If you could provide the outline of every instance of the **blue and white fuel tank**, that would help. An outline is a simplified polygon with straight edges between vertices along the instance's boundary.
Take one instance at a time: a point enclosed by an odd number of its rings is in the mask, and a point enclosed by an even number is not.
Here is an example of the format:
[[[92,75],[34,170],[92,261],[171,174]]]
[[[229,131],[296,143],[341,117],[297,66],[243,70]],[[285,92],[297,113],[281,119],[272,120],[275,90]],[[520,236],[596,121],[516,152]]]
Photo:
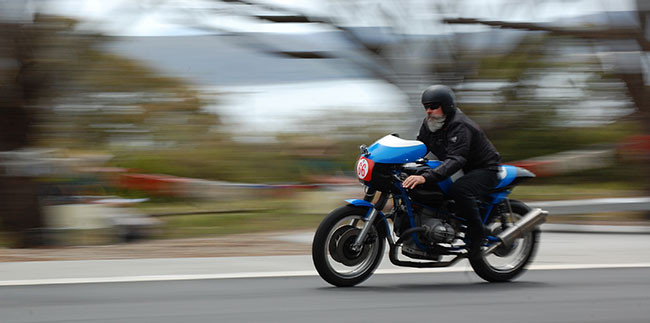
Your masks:
[[[369,154],[366,157],[376,163],[401,164],[412,162],[424,157],[427,153],[427,148],[425,144],[416,140],[407,140],[391,135],[387,135],[374,143],[367,149]]]

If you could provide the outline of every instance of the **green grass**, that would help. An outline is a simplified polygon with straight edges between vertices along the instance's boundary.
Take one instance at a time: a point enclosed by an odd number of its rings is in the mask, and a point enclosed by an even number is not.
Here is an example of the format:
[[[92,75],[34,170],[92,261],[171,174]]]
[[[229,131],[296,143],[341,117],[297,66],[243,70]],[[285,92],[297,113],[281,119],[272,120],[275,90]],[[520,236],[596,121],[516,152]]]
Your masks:
[[[215,236],[231,234],[260,232],[271,231],[286,231],[302,229],[315,229],[322,219],[324,215],[316,215],[296,214],[289,211],[284,212],[279,210],[272,212],[242,213],[240,214],[209,214],[176,216],[164,218],[165,223],[160,238],[184,238],[204,236]]]
[[[215,213],[184,215],[172,215],[158,217],[162,224],[153,239],[168,239],[222,236],[232,234],[300,230],[315,230],[327,213],[336,207],[344,204],[343,199],[358,197],[348,193],[321,191],[307,191],[285,196],[264,196],[239,200],[203,201],[164,197],[158,198],[133,206],[143,214],[150,214],[215,211]],[[527,201],[542,200],[563,200],[614,197],[645,196],[646,192],[635,188],[626,182],[602,182],[604,183],[553,185],[522,185],[516,188],[510,198]],[[646,212],[619,212],[588,215],[550,216],[549,223],[591,223],[626,222],[642,223],[647,221]],[[68,243],[95,244],[107,241],[106,232],[75,232],[75,240]],[[9,246],[7,233],[0,232],[0,247]],[[241,212],[238,210],[254,210]]]
[[[177,212],[199,212],[214,211],[216,213],[176,215],[169,215],[157,217],[163,222],[160,233],[156,238],[181,238],[215,236],[231,234],[271,231],[280,231],[304,229],[315,229],[327,212],[308,212],[303,207],[302,195],[296,196],[263,196],[239,200],[207,201],[185,200],[170,198],[159,198],[136,206],[140,212],[146,214],[167,214]]]
[[[328,212],[337,206],[344,204],[343,197],[321,192],[309,192],[311,193],[278,198],[263,198],[252,200],[212,202],[165,201],[144,203],[140,209],[150,214],[175,211],[180,212],[211,210],[220,210],[255,209],[255,212],[185,215],[160,217],[164,224],[160,238],[180,238],[214,236],[241,233],[306,229],[315,229]],[[643,196],[646,191],[634,189],[624,182],[606,182],[602,183],[567,185],[523,185],[516,188],[510,198],[527,201],[540,200],[563,200],[614,197]],[[555,217],[552,222],[587,222],[598,221],[643,220],[643,216],[636,212],[621,212],[614,214],[600,214],[588,216]],[[346,196],[352,198],[356,196]]]

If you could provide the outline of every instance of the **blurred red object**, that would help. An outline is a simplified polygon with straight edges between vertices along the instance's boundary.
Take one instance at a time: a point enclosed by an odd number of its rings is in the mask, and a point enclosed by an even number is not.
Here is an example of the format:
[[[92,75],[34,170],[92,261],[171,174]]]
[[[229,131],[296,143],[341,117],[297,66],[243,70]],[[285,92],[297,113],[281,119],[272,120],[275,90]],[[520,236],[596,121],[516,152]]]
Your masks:
[[[177,183],[183,183],[191,180],[189,179],[167,175],[149,174],[122,174],[121,173],[119,183],[122,188],[143,191],[158,195],[173,196],[178,194]]]
[[[531,160],[529,161],[525,160],[523,161],[518,161],[510,162],[506,163],[506,164],[523,168],[528,170],[532,172],[539,177],[543,177],[555,175],[556,172],[554,166],[558,162],[550,160],[543,160],[537,161]]]
[[[630,158],[650,158],[650,135],[636,135],[625,138],[618,146],[617,149],[620,155]]]

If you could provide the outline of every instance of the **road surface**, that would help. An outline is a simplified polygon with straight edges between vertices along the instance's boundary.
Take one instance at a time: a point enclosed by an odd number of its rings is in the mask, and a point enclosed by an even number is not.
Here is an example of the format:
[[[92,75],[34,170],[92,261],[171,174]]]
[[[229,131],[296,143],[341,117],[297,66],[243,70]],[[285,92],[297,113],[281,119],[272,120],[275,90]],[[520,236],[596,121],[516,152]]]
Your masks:
[[[464,260],[452,268],[421,270],[394,267],[385,259],[377,274],[359,286],[352,288],[333,288],[315,275],[309,256],[207,258],[0,263],[0,322],[325,322],[396,322],[406,320],[448,322],[470,322],[480,320],[486,322],[650,322],[650,236],[624,234],[574,234],[544,233],[537,259],[529,271],[513,283],[489,284],[479,279]]]
[[[647,322],[650,317],[650,268],[629,268],[623,269],[533,270],[516,282],[500,284],[485,283],[468,272],[376,275],[358,288],[336,288],[328,286],[316,276],[300,277],[225,279],[180,281],[24,286],[9,286],[0,288],[0,310],[2,322],[394,322],[406,321],[467,322],[608,322]]]

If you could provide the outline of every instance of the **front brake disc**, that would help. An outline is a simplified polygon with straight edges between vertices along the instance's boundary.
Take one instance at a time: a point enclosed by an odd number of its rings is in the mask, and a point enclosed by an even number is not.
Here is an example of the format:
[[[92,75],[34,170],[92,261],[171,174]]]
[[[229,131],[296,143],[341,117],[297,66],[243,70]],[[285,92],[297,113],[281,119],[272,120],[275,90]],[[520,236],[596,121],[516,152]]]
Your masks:
[[[341,259],[337,251],[337,246],[342,235],[348,231],[351,230],[357,229],[357,228],[351,225],[344,225],[335,230],[330,239],[328,247],[329,252],[331,256],[335,261],[340,262],[341,262]]]
[[[355,266],[361,263],[366,257],[370,251],[370,247],[366,245],[362,245],[362,249],[360,251],[356,251],[352,250],[352,246],[356,240],[361,230],[359,228],[355,228],[347,231],[342,234],[336,247],[336,253],[339,259],[338,261],[343,264],[347,266]]]

